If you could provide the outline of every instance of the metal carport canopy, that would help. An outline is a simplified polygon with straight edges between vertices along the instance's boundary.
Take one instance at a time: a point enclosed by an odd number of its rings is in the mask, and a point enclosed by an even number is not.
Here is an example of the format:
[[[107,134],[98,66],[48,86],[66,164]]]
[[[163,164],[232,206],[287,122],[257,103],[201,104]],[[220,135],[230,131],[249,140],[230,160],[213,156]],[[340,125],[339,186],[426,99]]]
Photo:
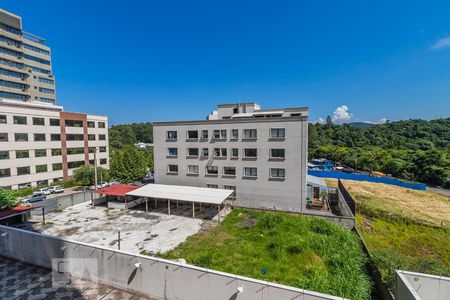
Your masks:
[[[222,189],[206,188],[187,186],[168,185],[158,184],[148,184],[130,192],[125,195],[144,197],[173,200],[186,201],[197,203],[220,204],[226,200],[235,191]]]

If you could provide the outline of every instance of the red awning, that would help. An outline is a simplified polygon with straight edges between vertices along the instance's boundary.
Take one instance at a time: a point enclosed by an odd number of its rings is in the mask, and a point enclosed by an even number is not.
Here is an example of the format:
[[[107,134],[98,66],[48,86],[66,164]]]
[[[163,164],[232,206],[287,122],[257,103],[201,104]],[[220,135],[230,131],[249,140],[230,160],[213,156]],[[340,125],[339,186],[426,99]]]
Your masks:
[[[0,211],[0,219],[10,216],[15,215],[22,213],[24,213],[33,209],[42,208],[42,206],[32,206],[34,207],[28,206],[18,206],[11,209]]]
[[[100,194],[114,196],[125,196],[125,194],[138,188],[140,188],[138,186],[123,184],[117,184],[101,189],[96,190],[93,192]]]

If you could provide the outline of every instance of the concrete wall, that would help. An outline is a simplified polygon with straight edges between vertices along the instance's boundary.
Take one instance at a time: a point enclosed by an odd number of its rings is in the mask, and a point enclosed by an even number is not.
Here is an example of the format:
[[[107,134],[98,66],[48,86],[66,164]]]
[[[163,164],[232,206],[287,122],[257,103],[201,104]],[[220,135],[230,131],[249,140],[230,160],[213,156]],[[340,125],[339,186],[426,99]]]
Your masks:
[[[91,201],[91,193],[88,191],[83,191],[65,195],[58,197],[47,199],[46,200],[32,203],[32,206],[44,206],[46,214],[54,211],[57,209],[62,209],[78,204],[88,201]],[[33,210],[31,215],[41,215],[43,211],[37,210]]]
[[[398,270],[396,270],[396,275],[395,300],[404,300],[427,299],[440,300],[449,299],[450,295],[450,278],[439,276]]]
[[[93,259],[97,260],[98,271],[90,273],[90,278],[103,283],[145,294],[158,299],[182,299],[187,300],[230,299],[262,300],[267,299],[287,300],[300,299],[306,300],[327,299],[344,299],[295,288],[202,268],[167,260],[127,253],[58,238],[4,226],[0,226],[0,255],[23,261],[32,264],[51,269],[53,258],[70,258]],[[83,276],[83,270],[73,274]],[[238,293],[238,287],[243,287],[243,293]],[[136,268],[135,263],[140,263],[140,267]]]
[[[263,208],[298,212],[302,211],[302,203],[306,198],[306,176],[308,123],[305,117],[289,117],[285,118],[237,119],[208,121],[161,123],[154,124],[155,183],[166,184],[205,187],[209,184],[214,184],[221,188],[225,186],[236,186],[236,205],[254,208]],[[208,130],[208,139],[188,140],[187,135],[187,130],[198,130],[200,137],[202,130]],[[270,128],[284,128],[286,137],[278,139],[270,138]],[[285,169],[285,178],[270,178],[270,168],[280,168]],[[270,151],[272,149],[285,149],[285,159],[270,158]],[[243,139],[243,129],[257,129],[257,139]],[[213,130],[227,130],[227,139],[212,139]],[[243,154],[245,148],[257,148],[257,158],[245,158]],[[257,177],[244,177],[244,167],[252,167],[257,168]],[[227,148],[227,157],[213,157],[214,148]],[[199,148],[200,157],[188,157],[187,148]],[[176,130],[178,138],[173,141],[165,139],[168,130]],[[236,167],[236,175],[230,176],[223,173],[223,167]],[[206,174],[206,166],[218,166],[218,175]],[[188,165],[195,165],[199,167],[199,175],[188,174]],[[167,148],[178,148],[178,157],[167,157]],[[178,173],[168,173],[168,164],[178,164]],[[236,139],[230,138],[232,129],[237,129],[240,136]],[[209,148],[209,157],[201,157],[202,148]],[[232,148],[238,149],[238,158],[231,157]]]

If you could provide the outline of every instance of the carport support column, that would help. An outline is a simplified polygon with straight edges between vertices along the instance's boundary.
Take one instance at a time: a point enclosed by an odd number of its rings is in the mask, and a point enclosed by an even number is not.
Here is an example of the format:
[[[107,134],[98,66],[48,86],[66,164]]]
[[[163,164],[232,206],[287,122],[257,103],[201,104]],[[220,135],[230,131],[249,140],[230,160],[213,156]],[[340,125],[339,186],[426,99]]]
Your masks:
[[[148,197],[145,197],[146,208],[146,212],[148,212]]]
[[[195,204],[196,203],[192,202],[192,217],[195,218]]]
[[[171,206],[170,199],[168,199],[168,213],[170,216],[171,212]]]
[[[157,198],[154,199],[155,205],[155,210],[157,207]]]
[[[218,207],[218,223],[222,222],[221,221],[221,217],[220,215],[221,209],[221,204],[219,204]]]

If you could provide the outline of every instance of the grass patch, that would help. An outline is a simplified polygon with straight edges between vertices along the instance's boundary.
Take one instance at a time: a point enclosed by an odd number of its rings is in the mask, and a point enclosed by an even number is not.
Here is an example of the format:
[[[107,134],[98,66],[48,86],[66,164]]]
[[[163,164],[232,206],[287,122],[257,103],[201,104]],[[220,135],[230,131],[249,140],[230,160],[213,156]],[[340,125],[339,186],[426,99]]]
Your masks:
[[[370,281],[365,272],[366,257],[363,252],[357,236],[353,233],[341,227],[323,219],[292,215],[285,213],[256,211],[245,209],[235,209],[223,222],[216,227],[206,232],[199,233],[190,237],[183,243],[173,250],[160,256],[164,258],[173,259],[183,258],[191,264],[259,279],[265,280],[353,299],[369,299],[371,288]]]
[[[395,270],[399,269],[445,276],[450,276],[450,198],[427,191],[417,191],[400,187],[376,183],[350,181],[344,180],[344,184],[354,199],[357,205],[356,225],[372,255],[374,262],[381,274],[384,282],[392,289],[395,283]]]

